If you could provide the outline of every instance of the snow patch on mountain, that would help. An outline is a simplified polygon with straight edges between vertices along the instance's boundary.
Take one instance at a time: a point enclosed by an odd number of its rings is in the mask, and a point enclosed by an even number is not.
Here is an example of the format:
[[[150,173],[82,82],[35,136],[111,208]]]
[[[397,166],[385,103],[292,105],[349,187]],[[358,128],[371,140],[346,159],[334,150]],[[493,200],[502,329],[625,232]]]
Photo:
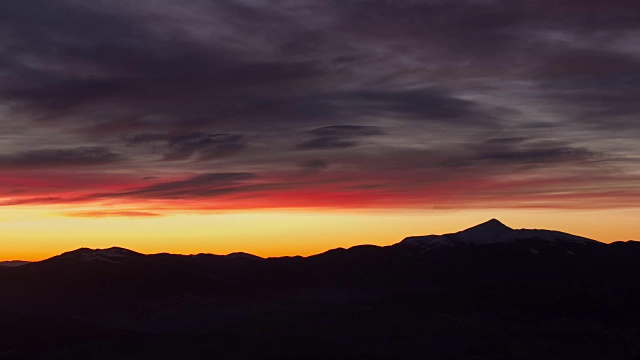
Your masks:
[[[122,259],[133,256],[142,256],[142,254],[126,249],[118,247],[113,247],[105,249],[98,249],[82,248],[72,251],[64,253],[58,256],[59,258],[70,259],[74,259],[85,262],[96,261],[103,261],[116,263],[120,263]]]
[[[406,238],[399,244],[404,246],[419,247],[425,249],[440,247],[469,246],[476,246],[505,243],[514,243],[524,240],[532,240],[552,243],[596,244],[598,242],[594,240],[557,231],[534,229],[512,229],[494,218],[486,222],[456,233],[440,235],[414,236]]]

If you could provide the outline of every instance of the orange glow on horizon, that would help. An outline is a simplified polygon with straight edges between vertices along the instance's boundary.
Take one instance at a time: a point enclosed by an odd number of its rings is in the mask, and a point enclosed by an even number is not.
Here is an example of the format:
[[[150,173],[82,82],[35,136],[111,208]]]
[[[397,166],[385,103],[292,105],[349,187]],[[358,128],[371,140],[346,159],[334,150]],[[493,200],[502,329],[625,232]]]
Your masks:
[[[558,230],[607,242],[636,239],[640,233],[640,226],[637,222],[638,209],[612,210],[508,210],[502,209],[472,210],[288,210],[234,211],[210,213],[176,212],[157,217],[140,211],[108,212],[94,210],[72,213],[60,208],[35,206],[0,209],[0,230],[3,240],[0,247],[0,260],[40,260],[81,247],[100,248],[119,246],[144,253],[167,252],[185,254],[210,253],[223,254],[242,251],[265,257],[273,256],[310,255],[338,247],[347,247],[363,244],[388,245],[398,242],[406,236],[455,232],[496,217],[512,228],[540,228]]]

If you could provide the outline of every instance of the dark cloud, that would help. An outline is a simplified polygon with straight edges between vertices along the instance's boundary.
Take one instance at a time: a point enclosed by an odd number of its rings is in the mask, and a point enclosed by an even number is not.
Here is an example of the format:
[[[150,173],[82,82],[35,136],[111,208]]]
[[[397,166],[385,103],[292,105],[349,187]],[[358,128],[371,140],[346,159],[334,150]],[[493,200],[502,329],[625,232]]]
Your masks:
[[[640,112],[640,107],[636,100],[640,95],[640,56],[636,54],[594,49],[589,50],[581,49],[567,49],[563,48],[545,56],[545,62],[533,74],[541,79],[539,96],[549,103],[558,106],[558,110],[563,112],[567,115],[567,121],[574,121],[598,125],[609,126],[613,124],[627,128],[638,127],[634,117]]]
[[[560,162],[580,162],[596,158],[599,155],[584,148],[561,147],[522,149],[518,150],[490,152],[480,154],[474,159],[477,161],[485,161],[497,163],[516,164],[546,164]]]
[[[358,105],[372,114],[399,116],[401,117],[406,116],[410,118],[422,120],[439,120],[456,121],[456,119],[461,119],[473,117],[479,122],[486,116],[476,103],[472,101],[459,99],[452,96],[443,91],[432,89],[422,89],[418,90],[393,92],[368,92],[353,94],[352,97],[356,102],[362,102]]]
[[[640,96],[640,75],[635,74],[622,77],[603,77],[584,79],[575,79],[571,81],[551,81],[539,85],[542,91],[541,96],[549,106],[553,106],[566,115],[566,123],[578,123],[601,131],[602,137],[611,137],[612,132],[618,136],[637,136],[640,126],[637,117],[640,112],[640,104],[637,100]]]
[[[380,128],[376,126],[341,125],[335,125],[315,129],[307,132],[310,135],[316,137],[325,137],[348,138],[379,135],[385,135],[386,133]]]
[[[470,167],[480,169],[489,172],[491,168],[510,168],[516,171],[521,166],[534,166],[546,168],[551,171],[559,166],[567,168],[576,167],[591,168],[598,167],[597,163],[603,163],[611,161],[620,160],[620,158],[612,154],[595,151],[587,147],[570,146],[570,143],[557,141],[547,141],[522,137],[514,137],[510,138],[493,138],[480,143],[472,143],[464,148],[441,153],[437,156],[446,159],[439,163],[446,167]]]
[[[222,158],[234,155],[243,150],[247,146],[242,141],[242,135],[232,134],[221,134],[193,133],[182,135],[159,134],[155,133],[149,133],[145,134],[138,134],[132,137],[129,141],[130,144],[138,144],[159,143],[163,144],[163,150],[164,160],[185,160],[194,157],[199,160],[209,160]]]
[[[212,198],[230,194],[255,191],[269,188],[261,185],[256,185],[250,182],[258,177],[252,173],[205,173],[192,176],[182,180],[158,182],[151,185],[136,186],[128,189],[76,195],[58,196],[43,196],[16,198],[3,201],[0,205],[5,206],[29,204],[68,203],[80,203],[115,200],[139,200],[143,199],[156,200],[187,200],[197,198]],[[271,185],[272,189],[277,186]]]
[[[204,119],[204,123],[217,123],[231,117],[248,116],[260,109],[254,105],[274,101],[273,96],[292,91],[296,81],[309,81],[318,73],[312,64],[282,61],[257,60],[250,49],[233,51],[222,43],[199,44],[182,36],[179,31],[157,35],[154,16],[145,18],[146,23],[135,18],[135,9],[127,9],[128,4],[112,7],[108,5],[85,6],[56,0],[49,2],[38,1],[28,6],[13,4],[4,6],[6,44],[11,45],[4,50],[8,62],[0,89],[0,98],[41,119],[63,122],[82,120],[87,131],[133,119],[152,128],[160,126],[182,127],[184,119]],[[236,13],[240,21],[250,22],[257,20],[260,11],[251,11],[251,7],[230,3],[221,3],[208,9],[212,16],[219,10]],[[189,26],[180,20],[160,11],[158,15],[167,16],[175,23],[165,23],[169,29]],[[261,21],[273,18],[265,12]],[[156,6],[142,3],[139,8]],[[144,120],[153,116],[153,121]]]
[[[108,164],[124,160],[122,155],[113,152],[109,149],[104,147],[77,147],[75,148],[45,149],[34,150],[22,152],[10,155],[0,155],[0,168],[30,168],[53,167],[80,166],[90,166]]]
[[[328,121],[339,119],[357,119],[388,118],[427,122],[464,124],[470,126],[493,126],[499,119],[495,118],[506,110],[493,106],[486,106],[470,100],[461,99],[442,89],[432,88],[421,88],[416,89],[397,91],[383,89],[376,91],[360,91],[340,92],[310,96],[296,103],[296,116],[309,119],[321,119]]]
[[[2,98],[9,101],[16,101],[29,108],[39,108],[45,112],[60,110],[68,110],[79,104],[89,103],[102,98],[116,95],[125,90],[117,84],[109,81],[95,78],[90,79],[63,79],[47,84],[40,83],[32,87],[21,84],[15,87],[5,87],[2,91]]]
[[[266,2],[236,0],[196,1],[145,0],[130,1],[6,0],[0,4],[0,155],[1,169],[26,169],[25,174],[64,167],[71,177],[91,170],[96,178],[110,178],[116,161],[119,173],[131,175],[131,186],[87,186],[77,194],[68,194],[68,187],[7,185],[2,194],[23,187],[34,203],[45,203],[123,199],[197,199],[296,188],[301,169],[314,174],[300,198],[340,182],[340,189],[368,189],[361,201],[390,193],[401,198],[406,190],[416,195],[436,181],[456,183],[462,178],[538,177],[578,169],[589,174],[592,189],[618,187],[638,191],[623,174],[633,172],[632,160],[612,166],[612,159],[638,159],[637,141],[640,130],[640,46],[635,39],[640,31],[640,3],[626,0],[512,0],[408,1],[370,0]],[[321,159],[310,159],[310,152],[293,150],[325,150]],[[616,175],[605,180],[597,180],[595,174],[606,172]],[[0,200],[16,204],[31,201],[26,198]],[[189,175],[210,172],[214,159],[217,174]],[[369,188],[371,178],[382,178]]]
[[[502,138],[494,138],[488,139],[484,142],[487,144],[511,144],[520,143],[525,141],[529,139],[525,137],[504,137]]]
[[[299,167],[303,169],[308,171],[313,172],[324,170],[328,168],[329,166],[329,162],[325,160],[321,159],[311,159],[303,162],[299,164]]]
[[[339,125],[319,128],[306,132],[307,136],[312,138],[297,145],[297,148],[302,150],[321,149],[336,149],[353,147],[359,144],[357,140],[364,137],[384,135],[386,134],[381,128],[374,126]]]
[[[545,55],[541,66],[536,69],[534,73],[539,76],[544,76],[556,80],[561,79],[582,78],[587,77],[594,80],[640,73],[640,58],[631,54],[626,54],[618,52],[595,49],[571,49],[561,48],[553,53]]]
[[[5,7],[12,31],[7,35],[18,48],[11,51],[10,62],[0,92],[0,97],[46,120],[82,120],[87,132],[108,134],[108,128],[128,130],[122,125],[134,119],[137,127],[180,129],[184,132],[232,120],[255,122],[268,118],[274,121],[335,121],[339,118],[386,116],[425,119],[450,119],[473,116],[479,119],[487,115],[475,116],[475,103],[432,89],[403,90],[373,89],[339,90],[340,77],[350,78],[352,73],[316,57],[326,47],[337,47],[331,53],[337,52],[330,62],[350,57],[339,52],[349,52],[357,65],[370,55],[356,51],[351,44],[329,39],[334,30],[304,31],[299,19],[283,16],[267,8],[226,2],[200,9],[195,2],[185,12],[201,10],[215,18],[217,12],[229,12],[224,16],[250,28],[264,28],[260,24],[278,20],[279,27],[264,36],[274,38],[276,44],[289,41],[321,42],[323,46],[313,47],[309,57],[293,60],[276,48],[271,60],[255,61],[260,44],[238,49],[224,42],[203,44],[186,40],[177,32],[158,36],[155,31],[158,24],[134,23],[135,14],[107,7],[75,6],[71,3],[53,1],[30,9],[18,5]],[[433,6],[428,4],[399,6],[386,2],[370,2],[374,8],[387,7],[417,20],[416,13],[431,13]],[[164,14],[169,22],[163,25],[184,28],[191,26],[179,18]],[[348,6],[337,6],[327,10],[339,18],[355,10]],[[29,17],[40,19],[32,27],[17,19]],[[238,29],[232,36],[240,45],[245,34]],[[394,69],[391,68],[373,76],[379,77]],[[388,26],[387,20],[375,18]],[[145,21],[158,21],[151,16]],[[143,2],[139,7],[152,6]]]
[[[236,185],[240,182],[256,178],[256,175],[251,173],[209,173],[194,176],[185,180],[159,183],[138,189],[116,193],[104,194],[97,194],[90,196],[96,198],[123,197],[144,198],[176,199],[194,197],[212,196],[216,194],[222,194],[239,190]]]

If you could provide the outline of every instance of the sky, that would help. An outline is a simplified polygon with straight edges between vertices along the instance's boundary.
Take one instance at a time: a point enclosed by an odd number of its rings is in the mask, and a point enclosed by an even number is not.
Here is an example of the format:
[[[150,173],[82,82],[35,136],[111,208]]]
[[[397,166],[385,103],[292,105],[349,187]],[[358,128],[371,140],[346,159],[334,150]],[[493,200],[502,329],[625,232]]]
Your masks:
[[[81,246],[104,247],[118,245],[145,252],[218,253],[245,251],[265,256],[309,254],[335,247],[365,243],[392,244],[409,235],[457,231],[494,217],[513,227],[552,228],[606,241],[640,238],[640,24],[640,3],[626,0],[262,0],[4,0],[0,5],[0,259],[39,259]]]

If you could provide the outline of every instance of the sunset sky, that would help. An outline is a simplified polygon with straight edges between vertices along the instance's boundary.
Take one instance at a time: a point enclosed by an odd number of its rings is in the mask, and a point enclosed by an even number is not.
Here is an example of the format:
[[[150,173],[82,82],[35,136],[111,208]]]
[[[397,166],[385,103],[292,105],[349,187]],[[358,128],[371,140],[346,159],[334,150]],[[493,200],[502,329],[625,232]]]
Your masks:
[[[142,252],[217,253],[244,251],[264,256],[312,254],[336,247],[367,243],[392,244],[409,235],[452,232],[495,217],[512,227],[552,228],[608,242],[640,238],[640,2],[625,0],[448,0],[297,0],[293,1],[247,0],[3,0],[0,4],[0,260],[37,260],[80,247],[122,246]]]

